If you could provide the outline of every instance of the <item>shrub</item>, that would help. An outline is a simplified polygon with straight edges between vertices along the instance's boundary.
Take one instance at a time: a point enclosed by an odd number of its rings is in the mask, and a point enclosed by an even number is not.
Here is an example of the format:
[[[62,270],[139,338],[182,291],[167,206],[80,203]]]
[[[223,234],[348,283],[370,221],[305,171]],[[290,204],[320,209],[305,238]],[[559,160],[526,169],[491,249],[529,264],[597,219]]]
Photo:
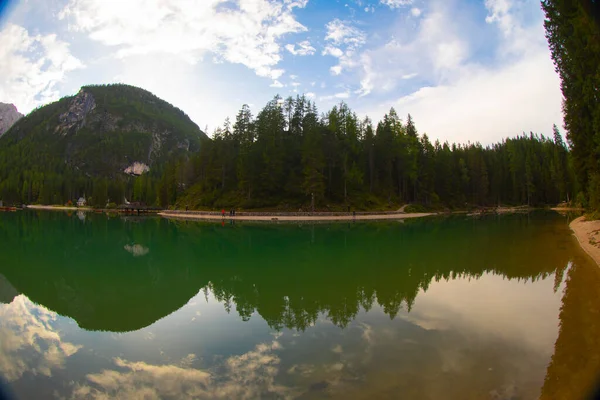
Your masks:
[[[426,207],[420,204],[410,204],[405,208],[405,212],[410,213],[424,213],[428,211]]]
[[[575,206],[581,208],[587,208],[588,205],[587,200],[584,193],[582,192],[580,192],[576,195],[575,200]]]

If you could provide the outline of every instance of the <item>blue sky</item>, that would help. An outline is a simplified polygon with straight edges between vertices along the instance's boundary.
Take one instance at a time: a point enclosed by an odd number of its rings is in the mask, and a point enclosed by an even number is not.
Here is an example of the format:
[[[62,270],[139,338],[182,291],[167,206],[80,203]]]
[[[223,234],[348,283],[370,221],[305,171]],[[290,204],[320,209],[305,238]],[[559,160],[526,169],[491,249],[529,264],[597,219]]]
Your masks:
[[[233,118],[243,103],[249,104],[255,114],[271,97],[305,94],[315,100],[321,112],[344,100],[362,118],[367,115],[376,121],[393,106],[402,117],[411,113],[420,131],[442,141],[491,143],[524,131],[551,134],[554,123],[562,127],[560,82],[553,68],[543,30],[543,15],[538,0],[226,0],[30,0],[10,2],[0,17],[0,102],[14,103],[25,114],[40,105],[77,92],[81,85],[120,82],[143,87],[184,110],[209,135],[228,116]]]

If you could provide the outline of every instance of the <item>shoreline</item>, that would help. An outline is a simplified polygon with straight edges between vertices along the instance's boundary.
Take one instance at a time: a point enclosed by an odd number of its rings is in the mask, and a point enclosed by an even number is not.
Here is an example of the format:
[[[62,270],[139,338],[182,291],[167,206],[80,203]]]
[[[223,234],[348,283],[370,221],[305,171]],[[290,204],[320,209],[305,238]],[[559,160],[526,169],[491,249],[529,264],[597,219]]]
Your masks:
[[[68,211],[93,211],[93,209],[89,207],[81,207],[71,206],[73,207],[66,206],[62,206],[40,205],[26,205],[28,206],[24,206],[24,208],[36,210],[45,210]]]
[[[23,207],[23,209],[39,210],[50,211],[77,211],[99,213],[105,213],[132,214],[142,214],[146,215],[159,213],[155,210],[144,210],[140,212],[142,213],[137,213],[135,209],[124,209],[114,208],[110,209],[106,208],[80,207],[72,206],[64,206],[42,205],[28,205]]]
[[[225,220],[232,221],[253,221],[276,222],[322,221],[349,221],[368,220],[372,221],[381,220],[399,220],[437,215],[436,213],[407,213],[371,214],[343,215],[248,215],[243,215],[229,216],[227,213],[224,218],[221,214],[197,214],[165,211],[157,214],[164,218],[178,220],[221,221]]]
[[[572,221],[569,225],[582,249],[595,261],[598,266],[600,266],[600,220],[590,221],[585,221],[585,216],[581,216]]]

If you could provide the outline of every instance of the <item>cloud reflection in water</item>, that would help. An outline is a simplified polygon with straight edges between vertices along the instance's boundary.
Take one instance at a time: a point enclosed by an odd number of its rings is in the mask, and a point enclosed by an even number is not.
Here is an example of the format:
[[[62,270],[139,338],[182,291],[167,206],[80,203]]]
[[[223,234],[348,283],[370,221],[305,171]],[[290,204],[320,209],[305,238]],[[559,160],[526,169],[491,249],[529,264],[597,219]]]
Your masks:
[[[52,326],[58,316],[47,309],[32,302],[25,296],[19,295],[9,304],[0,304],[0,372],[4,378],[10,382],[17,380],[26,372],[51,377],[53,369],[64,369],[66,359],[74,354],[82,347],[62,340],[60,333]]]
[[[135,257],[138,257],[143,256],[149,253],[149,248],[146,247],[139,244],[134,244],[132,245],[126,245],[125,244],[124,249],[130,253]]]
[[[275,383],[275,377],[279,371],[280,359],[276,352],[282,346],[275,340],[269,344],[265,343],[258,344],[253,350],[238,356],[229,357],[216,367],[209,370],[203,370],[191,368],[196,358],[192,353],[182,360],[180,365],[155,365],[144,362],[133,362],[118,358],[113,359],[115,366],[121,371],[105,369],[101,372],[87,375],[88,382],[75,385],[72,395],[75,399],[133,398],[156,399],[166,398],[189,399],[201,398],[246,399],[260,398],[266,396],[274,396],[278,398],[291,398],[295,396],[292,390]]]

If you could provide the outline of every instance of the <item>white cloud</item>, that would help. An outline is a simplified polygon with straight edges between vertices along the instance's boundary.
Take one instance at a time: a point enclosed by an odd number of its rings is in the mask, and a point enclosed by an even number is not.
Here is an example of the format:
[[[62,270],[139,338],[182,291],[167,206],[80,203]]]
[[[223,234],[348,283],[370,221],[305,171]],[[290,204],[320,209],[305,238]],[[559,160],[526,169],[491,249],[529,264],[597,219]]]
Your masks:
[[[281,88],[285,86],[280,82],[278,80],[274,80],[271,84],[270,87],[279,88]]]
[[[315,98],[316,96],[314,92],[309,92],[305,94],[306,97],[311,98]]]
[[[534,57],[529,57],[507,67],[497,69],[471,68],[465,69],[461,78],[450,84],[433,87],[426,87],[400,99],[392,104],[400,114],[411,113],[415,120],[420,131],[428,133],[431,137],[463,143],[469,141],[478,141],[488,144],[529,131],[550,133],[553,123],[562,124],[561,99],[558,77],[554,71],[547,52],[541,51]]]
[[[308,0],[284,0],[284,2],[290,9],[295,7],[302,8],[306,7],[307,3],[308,5]]]
[[[266,0],[240,0],[235,8],[223,8],[222,0],[207,0],[191,4],[183,0],[132,0],[112,3],[107,7],[105,0],[71,0],[58,16],[62,19],[68,19],[71,30],[87,33],[91,39],[108,46],[115,46],[117,56],[122,57],[139,54],[164,53],[178,56],[193,64],[199,61],[207,51],[228,62],[241,64],[255,71],[259,76],[277,79],[284,71],[273,69],[282,59],[279,41],[287,34],[300,32],[308,30],[296,20],[292,12],[295,7],[304,7],[308,1],[273,2]],[[310,52],[309,48],[300,48],[300,52]]]
[[[520,20],[521,14],[519,8],[520,2],[515,2],[508,0],[486,0],[485,5],[488,11],[488,15],[485,20],[487,24],[495,24],[504,38],[504,40],[500,48],[500,52],[502,56],[522,56],[541,47],[547,47],[542,22],[532,26],[524,27]]]
[[[380,0],[380,4],[386,5],[393,9],[394,9],[413,4],[413,0]]]
[[[279,78],[282,76],[285,71],[282,69],[274,69],[267,67],[262,66],[255,69],[255,73],[259,76],[263,77],[267,77],[274,80]]]
[[[287,44],[285,47],[291,54],[296,55],[302,56],[313,55],[316,51],[316,49],[312,46],[308,40],[307,40],[300,42],[295,45],[293,44]],[[297,44],[298,48],[296,50],[296,46]]]
[[[326,45],[321,55],[329,55],[338,58],[338,64],[330,68],[330,72],[334,75],[340,75],[343,69],[347,69],[352,68],[356,65],[354,59],[357,50],[363,46],[366,42],[366,34],[362,31],[352,26],[347,22],[342,21],[338,19],[335,19],[326,24],[327,32],[325,39],[333,44]]]
[[[453,69],[460,65],[467,58],[469,51],[469,43],[458,33],[459,27],[455,23],[449,21],[449,16],[443,12],[446,10],[439,9],[423,20],[417,42],[412,45],[417,46],[413,50],[417,50],[419,46],[427,55],[435,71]]]
[[[350,26],[348,22],[345,22],[335,18],[326,25],[327,33],[325,39],[332,42],[337,45],[343,44],[354,48],[362,46],[366,40],[366,36],[364,32],[354,27]]]
[[[407,37],[393,37],[384,45],[377,48],[367,49],[345,64],[350,68],[355,68],[361,71],[360,90],[361,96],[366,96],[374,91],[378,94],[395,91],[405,79],[416,71],[426,80],[443,83],[455,79],[458,70],[470,55],[469,35],[462,31],[462,27],[452,14],[452,8],[442,1],[435,1],[430,4],[430,9],[427,15],[419,20],[417,31]]]
[[[336,47],[329,45],[327,45],[322,52],[322,55],[330,55],[334,57],[339,58],[343,56],[344,52],[340,49]]]
[[[318,99],[321,101],[329,101],[337,99],[341,100],[346,99],[350,97],[350,92],[348,91],[343,91],[345,92],[334,93],[336,94],[325,96],[323,96]]]
[[[57,86],[64,80],[67,73],[83,66],[82,62],[71,54],[68,44],[58,39],[55,34],[43,35],[30,35],[26,29],[20,26],[8,23],[0,33],[0,77],[0,101],[14,103],[21,112],[27,113],[35,107],[56,100],[60,97]]]
[[[296,87],[301,86],[301,83],[297,82],[293,82],[292,81],[291,86]]]
[[[363,73],[364,71],[363,77],[360,82],[361,88],[355,92],[360,94],[361,97],[370,94],[374,86],[373,80],[376,75],[376,73],[372,65],[372,58],[366,54],[361,55],[361,59],[363,66]]]
[[[509,12],[511,7],[510,1],[506,0],[486,0],[485,5],[490,13],[486,18],[486,23],[492,23],[497,22],[500,27],[502,32],[507,35],[515,28],[512,16]]]
[[[412,16],[417,17],[419,17],[422,13],[422,12],[419,8],[415,7],[414,6],[411,10],[411,12]]]

